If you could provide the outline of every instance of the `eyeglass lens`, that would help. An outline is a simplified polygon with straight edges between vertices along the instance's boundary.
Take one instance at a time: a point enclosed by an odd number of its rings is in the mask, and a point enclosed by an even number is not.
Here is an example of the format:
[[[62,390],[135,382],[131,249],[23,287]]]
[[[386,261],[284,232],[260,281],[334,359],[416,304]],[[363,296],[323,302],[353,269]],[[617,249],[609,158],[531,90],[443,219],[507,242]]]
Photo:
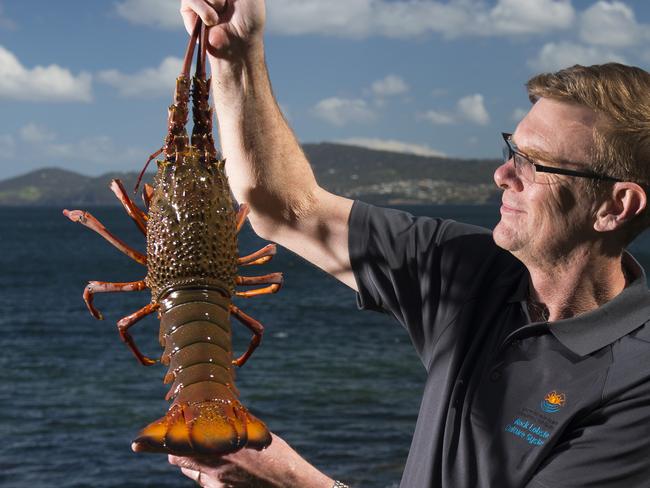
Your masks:
[[[534,182],[536,173],[534,164],[521,155],[515,152],[508,141],[504,141],[503,151],[503,159],[506,164],[511,159],[513,159],[515,170],[517,175],[531,182]]]

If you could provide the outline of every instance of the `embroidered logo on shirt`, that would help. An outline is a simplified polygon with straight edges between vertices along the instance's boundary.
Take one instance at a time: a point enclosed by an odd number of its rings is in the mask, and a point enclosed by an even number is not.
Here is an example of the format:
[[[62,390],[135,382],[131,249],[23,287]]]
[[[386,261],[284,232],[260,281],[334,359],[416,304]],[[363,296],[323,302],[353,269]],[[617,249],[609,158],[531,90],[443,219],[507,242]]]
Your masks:
[[[542,446],[549,439],[558,423],[554,418],[539,411],[539,408],[532,409],[527,407],[522,407],[518,414],[514,418],[511,423],[505,426],[505,431],[515,437],[522,439],[532,446]]]
[[[553,413],[557,412],[560,408],[564,406],[566,401],[566,397],[564,393],[559,393],[555,391],[552,391],[546,395],[544,399],[541,403],[541,408],[544,412],[549,413]]]

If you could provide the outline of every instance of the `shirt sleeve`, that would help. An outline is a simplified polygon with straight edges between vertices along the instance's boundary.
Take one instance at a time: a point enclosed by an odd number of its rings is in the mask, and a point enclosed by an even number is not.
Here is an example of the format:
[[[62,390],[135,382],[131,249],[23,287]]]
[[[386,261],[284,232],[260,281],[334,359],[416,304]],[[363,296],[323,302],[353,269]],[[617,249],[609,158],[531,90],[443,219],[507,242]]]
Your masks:
[[[423,363],[427,366],[437,338],[450,325],[463,305],[488,285],[490,275],[493,279],[500,272],[498,263],[505,253],[496,246],[488,229],[449,220],[425,217],[415,217],[403,211],[381,208],[356,201],[353,206],[349,222],[349,246],[351,263],[358,288],[357,300],[360,308],[381,311],[392,315],[406,328]]]

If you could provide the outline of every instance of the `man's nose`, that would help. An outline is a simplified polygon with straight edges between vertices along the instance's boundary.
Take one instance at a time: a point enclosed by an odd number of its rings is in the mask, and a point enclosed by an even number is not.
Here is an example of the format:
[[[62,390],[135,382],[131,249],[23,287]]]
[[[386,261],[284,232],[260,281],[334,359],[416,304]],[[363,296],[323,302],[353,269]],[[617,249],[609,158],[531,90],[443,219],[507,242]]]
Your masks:
[[[494,173],[494,180],[497,186],[502,189],[510,189],[516,191],[523,191],[523,184],[516,172],[513,159],[511,159],[497,167]]]

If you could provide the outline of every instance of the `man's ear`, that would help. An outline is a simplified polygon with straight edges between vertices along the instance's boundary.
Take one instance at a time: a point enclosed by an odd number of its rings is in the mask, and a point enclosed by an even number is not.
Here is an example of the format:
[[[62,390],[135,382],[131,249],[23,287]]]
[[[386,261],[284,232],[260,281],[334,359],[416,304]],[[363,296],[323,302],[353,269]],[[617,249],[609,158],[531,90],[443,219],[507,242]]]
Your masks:
[[[624,223],[628,222],[645,210],[647,203],[647,197],[646,193],[642,187],[636,183],[632,182],[618,182],[615,183],[609,196],[599,207],[596,214],[596,220],[594,223],[594,229],[599,232],[611,231],[621,227]]]

